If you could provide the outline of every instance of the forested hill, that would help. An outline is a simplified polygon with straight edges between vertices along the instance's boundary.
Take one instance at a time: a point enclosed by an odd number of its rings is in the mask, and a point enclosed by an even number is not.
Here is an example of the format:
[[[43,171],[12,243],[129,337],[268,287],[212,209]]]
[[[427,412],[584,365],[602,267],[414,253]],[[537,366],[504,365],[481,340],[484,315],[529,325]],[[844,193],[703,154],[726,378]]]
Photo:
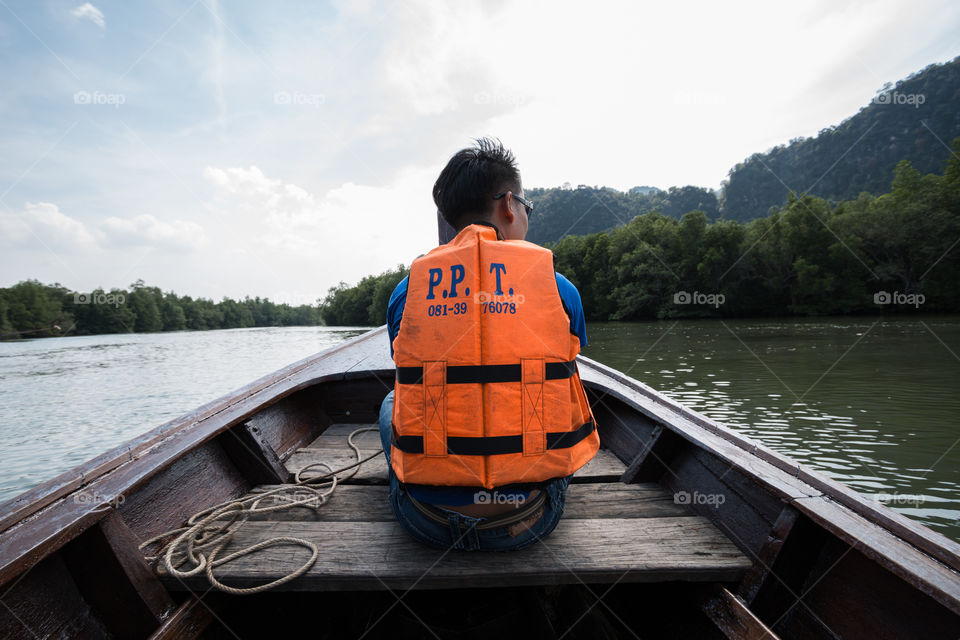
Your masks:
[[[675,219],[692,210],[703,210],[711,221],[720,218],[742,222],[766,216],[786,203],[789,190],[804,192],[832,201],[853,200],[863,191],[878,195],[888,191],[890,178],[898,162],[905,159],[922,174],[943,172],[949,153],[947,146],[960,132],[960,57],[948,63],[932,65],[895,84],[884,87],[869,105],[836,126],[826,128],[813,138],[799,138],[763,153],[757,153],[731,169],[721,194],[696,186],[674,187],[664,190],[643,186],[623,192],[607,187],[588,186],[526,189],[526,194],[535,201],[536,211],[526,239],[541,244],[553,243],[568,235],[581,235],[613,229],[644,213],[657,212]]]
[[[530,224],[526,240],[542,245],[554,242],[567,235],[583,235],[608,230],[627,223],[636,216],[655,211],[677,219],[687,212],[694,210],[703,210],[711,220],[718,216],[718,201],[715,192],[700,187],[688,186],[680,188],[672,187],[666,191],[648,187],[635,187],[626,193],[607,187],[590,187],[583,185],[573,188],[565,184],[563,187],[549,189],[531,188],[524,193],[535,202],[534,220]]]
[[[816,137],[796,139],[763,153],[754,154],[731,170],[723,186],[722,214],[725,219],[744,221],[768,215],[771,207],[779,207],[786,202],[789,191],[804,192],[834,201],[855,199],[863,191],[876,195],[887,191],[890,176],[899,161],[907,160],[922,174],[942,172],[949,155],[948,145],[960,132],[960,56],[949,63],[931,65],[894,85],[887,84],[867,106],[838,125],[823,129]]]
[[[708,221],[703,211],[686,212],[679,220],[654,212],[640,215],[608,232],[566,236],[552,247],[555,269],[570,279],[579,290],[588,320],[644,320],[660,318],[905,313],[960,313],[960,251],[956,248],[960,230],[960,137],[952,140],[953,152],[942,174],[920,175],[907,160],[899,163],[891,174],[892,182],[884,195],[859,194],[856,199],[834,203],[810,195],[792,196],[770,216],[743,223],[731,220]],[[403,267],[367,277],[355,286],[342,285],[330,289],[319,310],[325,322],[331,325],[379,325],[385,320],[390,292],[407,273]],[[574,190],[570,197],[599,198],[615,194],[591,193],[584,189]]]

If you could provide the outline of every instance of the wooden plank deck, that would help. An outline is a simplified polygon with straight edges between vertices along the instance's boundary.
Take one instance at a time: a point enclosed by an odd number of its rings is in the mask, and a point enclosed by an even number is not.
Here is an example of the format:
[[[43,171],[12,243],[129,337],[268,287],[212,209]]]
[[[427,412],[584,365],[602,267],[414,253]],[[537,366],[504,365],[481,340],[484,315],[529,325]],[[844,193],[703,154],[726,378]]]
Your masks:
[[[575,489],[568,489],[565,506],[564,519],[615,518],[645,518],[671,516],[689,516],[692,512],[684,505],[676,504],[670,494],[654,483],[628,485],[619,483],[578,484]],[[387,489],[382,485],[340,485],[326,504],[318,511],[305,507],[294,507],[281,511],[257,515],[251,519],[278,521],[340,521],[385,522],[394,521],[394,516],[387,502]],[[267,490],[276,488],[281,485],[261,485],[255,490]],[[272,506],[275,502],[268,498],[260,506]]]
[[[618,481],[626,466],[606,449],[579,472],[568,490],[564,517],[551,535],[530,548],[513,553],[471,553],[434,549],[414,541],[394,518],[387,502],[386,467],[382,457],[365,464],[358,476],[341,485],[321,510],[294,508],[259,516],[246,523],[222,555],[267,538],[285,536],[304,538],[320,546],[319,558],[308,573],[280,588],[301,591],[479,587],[526,585],[668,581],[737,581],[752,564],[709,520],[674,502],[672,495],[655,483],[623,484]],[[276,546],[233,561],[216,571],[223,583],[245,588],[271,581],[299,567],[309,555],[304,547]],[[354,459],[346,440],[347,434],[363,425],[335,425],[287,459],[286,468],[293,473],[312,461],[346,465]],[[378,433],[368,432],[355,438],[364,456],[381,448]],[[184,581],[166,578],[164,584],[173,591],[206,586],[204,575]],[[271,489],[279,485],[260,485],[257,490]]]
[[[447,551],[424,546],[412,540],[397,522],[247,522],[224,553],[270,537],[293,536],[310,540],[322,547],[317,561],[307,574],[279,588],[300,591],[487,587],[526,585],[669,581],[673,580],[736,581],[748,567],[750,562],[705,519],[697,516],[652,518],[564,519],[549,537],[530,548],[514,553],[482,553]],[[238,558],[216,574],[230,586],[247,587],[273,580],[298,568],[310,554],[301,547],[277,547],[268,548],[258,555]],[[184,581],[163,579],[171,590],[202,589],[208,586],[203,575]]]

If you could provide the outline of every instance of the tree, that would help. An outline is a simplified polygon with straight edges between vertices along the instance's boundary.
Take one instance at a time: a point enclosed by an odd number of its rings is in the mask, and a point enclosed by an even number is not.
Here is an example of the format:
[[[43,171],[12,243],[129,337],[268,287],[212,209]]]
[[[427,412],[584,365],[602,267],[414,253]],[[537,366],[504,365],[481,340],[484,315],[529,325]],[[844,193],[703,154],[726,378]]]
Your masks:
[[[5,311],[6,321],[0,316],[0,322],[4,322],[12,332],[30,332],[31,337],[40,337],[58,335],[59,331],[54,326],[68,323],[71,317],[63,310],[63,298],[68,292],[58,285],[44,285],[35,280],[28,280],[19,283],[5,290],[3,297],[6,307]]]
[[[219,304],[223,317],[222,328],[242,328],[255,326],[255,322],[253,314],[250,308],[243,304],[225,297]]]
[[[161,316],[163,327],[163,331],[177,331],[186,329],[187,326],[185,313],[176,296],[172,292],[165,294],[161,307]]]
[[[163,296],[159,289],[147,287],[141,279],[131,285],[131,290],[126,297],[126,302],[135,315],[134,332],[156,332],[163,330],[163,322],[160,310]]]
[[[408,276],[409,269],[402,265],[398,265],[396,269],[382,273],[377,278],[373,290],[368,315],[368,324],[376,326],[386,321],[389,299],[394,290],[401,280]]]
[[[9,333],[13,331],[13,326],[9,323],[8,314],[8,307],[3,290],[0,290],[0,334]]]

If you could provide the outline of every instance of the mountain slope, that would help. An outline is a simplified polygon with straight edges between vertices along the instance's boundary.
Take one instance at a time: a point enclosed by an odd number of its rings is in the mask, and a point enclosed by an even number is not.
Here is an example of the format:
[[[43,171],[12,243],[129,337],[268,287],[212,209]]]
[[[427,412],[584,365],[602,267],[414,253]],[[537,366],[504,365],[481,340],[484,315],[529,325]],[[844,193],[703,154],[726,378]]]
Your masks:
[[[832,200],[853,199],[862,191],[878,194],[887,190],[897,162],[906,159],[922,174],[942,172],[949,154],[949,142],[960,134],[960,56],[949,63],[931,65],[892,86],[885,86],[869,105],[838,125],[824,129],[816,137],[792,141],[761,154],[757,153],[731,169],[723,189],[722,214],[724,218],[743,221],[768,215],[770,207],[784,205],[790,190],[807,193]]]

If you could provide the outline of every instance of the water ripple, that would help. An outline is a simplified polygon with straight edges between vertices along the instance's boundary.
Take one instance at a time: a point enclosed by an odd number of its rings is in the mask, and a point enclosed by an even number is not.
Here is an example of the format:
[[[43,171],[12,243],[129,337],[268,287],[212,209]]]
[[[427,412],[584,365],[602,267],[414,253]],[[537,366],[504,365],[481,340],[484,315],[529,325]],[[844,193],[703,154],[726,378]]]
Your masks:
[[[943,316],[920,321],[876,318],[739,321],[681,321],[670,331],[671,322],[589,324],[589,345],[584,354],[623,371],[642,359],[658,364],[653,367],[633,367],[630,374],[676,400],[870,496],[893,497],[883,503],[960,541],[960,446],[954,446],[960,429],[960,403],[955,384],[960,365],[947,348],[960,351],[960,317]]]
[[[0,458],[4,461],[0,484],[0,502],[10,498],[125,441],[269,373],[358,334],[363,330],[315,327],[292,327],[194,332],[77,337],[0,342]]]

